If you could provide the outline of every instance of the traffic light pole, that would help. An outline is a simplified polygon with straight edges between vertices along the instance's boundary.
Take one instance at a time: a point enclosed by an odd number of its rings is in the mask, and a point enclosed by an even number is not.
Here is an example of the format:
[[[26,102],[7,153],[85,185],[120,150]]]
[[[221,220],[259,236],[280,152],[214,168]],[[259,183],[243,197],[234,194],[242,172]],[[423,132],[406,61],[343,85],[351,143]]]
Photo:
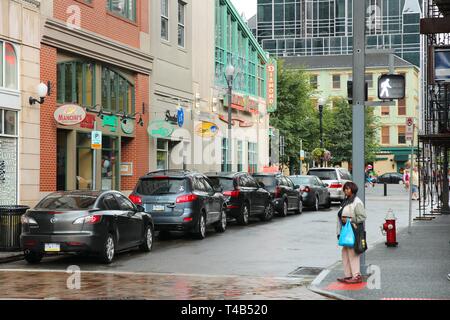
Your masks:
[[[353,51],[353,115],[352,138],[353,142],[352,151],[352,166],[353,180],[358,186],[358,196],[365,205],[365,70],[366,38],[365,34],[366,26],[366,1],[353,1],[353,42],[354,46]],[[361,274],[367,275],[367,267],[365,261],[365,254],[363,253],[360,260],[361,268]]]

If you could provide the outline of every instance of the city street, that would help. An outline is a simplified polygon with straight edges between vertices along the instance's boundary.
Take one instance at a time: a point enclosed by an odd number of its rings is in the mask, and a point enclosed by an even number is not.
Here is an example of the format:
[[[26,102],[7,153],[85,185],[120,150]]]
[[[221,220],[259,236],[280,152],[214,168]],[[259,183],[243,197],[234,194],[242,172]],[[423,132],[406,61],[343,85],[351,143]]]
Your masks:
[[[225,292],[241,292],[235,298],[240,297],[243,292],[264,292],[262,296],[270,298],[294,299],[303,297],[317,299],[306,291],[306,287],[322,269],[326,268],[340,260],[340,250],[337,245],[335,233],[336,213],[339,207],[336,203],[332,208],[316,212],[306,209],[302,215],[290,215],[285,218],[276,217],[271,222],[263,223],[255,220],[247,227],[238,226],[235,222],[230,222],[228,230],[223,234],[217,234],[212,230],[208,232],[206,239],[202,241],[194,240],[181,234],[175,234],[169,239],[156,241],[153,251],[149,254],[144,254],[137,251],[118,255],[114,262],[107,266],[99,264],[94,258],[72,257],[58,257],[44,258],[41,264],[33,266],[23,261],[0,265],[0,269],[8,269],[0,273],[1,277],[5,277],[12,273],[16,279],[20,278],[11,269],[26,271],[25,275],[33,271],[40,271],[27,278],[37,284],[49,282],[49,273],[55,275],[55,279],[65,280],[69,275],[60,273],[73,265],[79,266],[82,272],[88,272],[81,287],[88,286],[93,271],[98,275],[92,278],[106,277],[116,279],[123,277],[133,279],[140,293],[139,284],[144,285],[144,292],[148,281],[138,280],[147,277],[153,278],[150,298],[175,298],[180,294],[176,285],[168,287],[173,289],[172,296],[165,290],[155,295],[159,285],[178,279],[199,285],[208,292],[208,287],[219,291],[217,295],[226,296]],[[368,213],[367,226],[369,247],[376,242],[384,241],[379,228],[388,209],[392,208],[398,219],[398,224],[401,229],[408,225],[408,209],[407,192],[400,185],[388,185],[389,197],[383,198],[383,186],[367,188],[367,209]],[[20,286],[20,282],[8,283],[2,292],[15,292],[10,286]],[[62,297],[71,296],[69,292],[55,290],[51,296]],[[295,272],[302,267],[316,268],[310,273]],[[192,298],[203,297],[194,289]],[[238,285],[237,289],[226,288],[231,283]],[[104,288],[96,285],[96,291],[101,292]],[[32,293],[27,289],[28,297],[33,297]],[[281,286],[270,289],[271,284]],[[300,290],[296,295],[290,290]],[[113,298],[114,292],[107,290]],[[214,290],[208,294],[215,296]],[[59,273],[51,272],[59,269]]]

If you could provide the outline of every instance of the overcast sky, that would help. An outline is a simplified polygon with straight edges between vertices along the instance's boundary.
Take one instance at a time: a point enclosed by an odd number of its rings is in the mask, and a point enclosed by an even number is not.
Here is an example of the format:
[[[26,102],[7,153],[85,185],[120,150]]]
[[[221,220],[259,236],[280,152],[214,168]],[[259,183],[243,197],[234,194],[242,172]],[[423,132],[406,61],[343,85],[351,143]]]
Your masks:
[[[243,12],[245,13],[245,18],[249,19],[254,15],[256,14],[256,0],[232,0],[233,5],[235,6],[237,10],[240,14]]]

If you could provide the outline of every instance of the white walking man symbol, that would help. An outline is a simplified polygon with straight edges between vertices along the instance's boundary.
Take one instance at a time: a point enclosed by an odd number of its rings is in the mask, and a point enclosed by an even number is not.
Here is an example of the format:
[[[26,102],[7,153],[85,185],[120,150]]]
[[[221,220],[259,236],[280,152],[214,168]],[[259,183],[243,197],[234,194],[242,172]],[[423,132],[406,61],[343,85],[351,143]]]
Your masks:
[[[392,88],[390,84],[390,80],[389,78],[382,82],[381,85],[382,90],[380,94],[380,98],[389,98],[389,90],[387,90]]]

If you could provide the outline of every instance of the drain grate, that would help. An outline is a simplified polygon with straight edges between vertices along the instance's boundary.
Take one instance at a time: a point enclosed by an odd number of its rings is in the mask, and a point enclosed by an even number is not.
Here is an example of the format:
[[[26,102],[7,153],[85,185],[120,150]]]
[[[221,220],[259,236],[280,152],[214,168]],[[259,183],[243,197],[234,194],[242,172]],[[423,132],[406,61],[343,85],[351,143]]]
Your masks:
[[[300,267],[287,275],[290,277],[297,277],[314,276],[318,276],[324,269],[325,268],[309,267]]]

